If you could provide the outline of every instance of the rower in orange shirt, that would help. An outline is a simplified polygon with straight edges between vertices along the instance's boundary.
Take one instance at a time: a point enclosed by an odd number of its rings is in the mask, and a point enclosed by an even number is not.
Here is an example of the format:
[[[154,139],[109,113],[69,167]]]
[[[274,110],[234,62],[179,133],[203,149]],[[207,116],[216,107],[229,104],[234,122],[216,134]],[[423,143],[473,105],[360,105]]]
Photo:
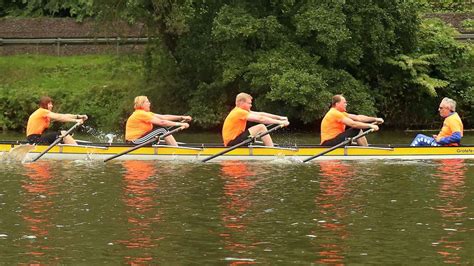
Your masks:
[[[192,119],[190,116],[166,115],[157,114],[150,111],[151,104],[146,96],[137,96],[134,101],[134,108],[135,110],[129,118],[126,123],[125,138],[127,142],[134,144],[141,144],[159,135],[167,134],[168,130],[164,127],[169,127],[178,126],[184,128],[188,128],[190,124],[183,122],[174,122],[177,121],[191,121]],[[177,146],[178,145],[175,139],[171,134],[163,138],[168,145]],[[154,125],[159,126],[154,128]]]
[[[56,113],[52,112],[53,102],[51,98],[47,96],[40,97],[39,107],[36,111],[31,114],[28,120],[26,133],[28,142],[31,144],[37,144],[41,143],[50,144],[54,142],[61,134],[65,134],[66,131],[46,131],[49,127],[51,120],[63,122],[69,122],[82,123],[88,119],[87,115],[66,114]],[[68,135],[63,138],[62,143],[76,145],[77,143],[71,135]]]
[[[229,113],[224,122],[222,133],[223,141],[225,146],[232,146],[240,143],[247,139],[249,136],[253,136],[267,131],[265,124],[280,124],[286,126],[290,125],[287,117],[280,116],[268,113],[251,111],[252,103],[252,96],[246,93],[239,93],[236,97],[235,104],[235,108]],[[273,147],[273,142],[271,136],[268,134],[262,137],[262,140],[265,146]],[[247,121],[261,123],[246,129]]]
[[[385,121],[381,118],[351,114],[346,112],[347,102],[345,98],[341,95],[334,95],[332,98],[331,108],[324,117],[321,124],[321,145],[328,146],[334,146],[342,142],[348,138],[354,137],[360,133],[362,129],[366,129],[373,128],[376,132],[380,128],[374,124],[370,124],[373,122],[380,124]],[[369,146],[366,137],[361,137],[356,140],[359,146]]]
[[[443,126],[438,135],[434,135],[431,137],[422,134],[418,134],[409,146],[459,146],[463,135],[463,124],[459,116],[456,111],[456,102],[452,99],[446,97],[442,99],[438,109],[440,116],[444,118]]]

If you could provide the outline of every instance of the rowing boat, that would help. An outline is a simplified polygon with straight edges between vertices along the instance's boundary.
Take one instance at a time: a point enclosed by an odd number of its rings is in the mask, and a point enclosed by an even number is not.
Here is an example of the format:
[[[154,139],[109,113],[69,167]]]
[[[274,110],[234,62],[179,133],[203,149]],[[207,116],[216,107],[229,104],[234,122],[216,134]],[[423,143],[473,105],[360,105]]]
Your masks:
[[[374,159],[429,159],[474,158],[474,145],[455,147],[411,147],[407,145],[373,145],[368,147],[352,146],[347,146],[336,149],[315,160],[351,160]],[[214,144],[186,144],[179,147],[175,147],[164,145],[155,145],[138,149],[116,159],[118,160],[174,160],[197,161],[223,151],[226,147]],[[259,145],[253,145],[246,147],[241,147],[215,159],[218,160],[265,160],[286,159],[299,161],[324,151],[331,147],[315,145],[303,145],[291,147],[267,147]],[[60,144],[53,148],[44,155],[41,159],[74,160],[103,160],[127,150],[133,146],[125,144],[88,143],[84,145],[74,145]],[[48,145],[30,145],[17,141],[0,141],[0,153],[6,155],[16,150],[20,150],[26,154],[26,160],[33,158],[45,150]]]

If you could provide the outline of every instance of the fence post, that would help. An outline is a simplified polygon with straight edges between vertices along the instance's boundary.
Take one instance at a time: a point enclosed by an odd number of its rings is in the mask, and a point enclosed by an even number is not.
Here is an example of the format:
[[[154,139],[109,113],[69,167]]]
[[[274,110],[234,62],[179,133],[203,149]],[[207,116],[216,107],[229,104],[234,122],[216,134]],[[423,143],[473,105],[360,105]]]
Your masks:
[[[57,56],[60,56],[60,38],[57,38]]]

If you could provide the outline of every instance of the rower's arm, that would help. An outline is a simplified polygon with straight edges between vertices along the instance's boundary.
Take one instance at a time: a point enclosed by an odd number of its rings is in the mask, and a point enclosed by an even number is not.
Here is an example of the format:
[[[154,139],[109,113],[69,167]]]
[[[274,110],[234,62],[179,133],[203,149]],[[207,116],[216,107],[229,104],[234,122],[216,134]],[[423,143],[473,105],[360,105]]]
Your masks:
[[[282,117],[274,115],[273,116],[273,117],[263,115],[259,112],[250,112],[247,118],[248,121],[259,123],[268,124],[283,124],[287,126],[289,123],[289,121],[285,118],[287,117]],[[276,118],[272,118],[274,117],[278,117]]]
[[[375,130],[376,131],[380,130],[379,129],[379,127],[377,125],[353,120],[351,118],[347,117],[346,117],[342,119],[342,121],[345,125],[353,128],[362,129],[366,129],[370,128]]]
[[[70,114],[63,114],[51,112],[49,112],[48,117],[53,120],[61,122],[73,122],[77,123],[83,121],[82,116],[78,115]]]
[[[168,115],[154,114],[154,118],[155,117],[162,120],[177,121],[191,121],[192,119],[192,117],[190,116],[172,115]]]
[[[154,116],[151,121],[152,124],[160,126],[165,127],[182,126],[180,127],[188,128],[190,124],[186,123],[178,122],[162,119],[158,118],[159,117]]]
[[[377,124],[381,124],[385,121],[382,118],[374,117],[363,115],[359,115],[349,114],[349,118],[355,121],[363,122],[366,123],[370,123],[377,122]]]
[[[259,115],[265,117],[267,117],[273,119],[282,121],[284,120],[288,120],[288,118],[284,116],[275,115],[270,113],[262,112],[260,112],[250,111],[250,114]]]

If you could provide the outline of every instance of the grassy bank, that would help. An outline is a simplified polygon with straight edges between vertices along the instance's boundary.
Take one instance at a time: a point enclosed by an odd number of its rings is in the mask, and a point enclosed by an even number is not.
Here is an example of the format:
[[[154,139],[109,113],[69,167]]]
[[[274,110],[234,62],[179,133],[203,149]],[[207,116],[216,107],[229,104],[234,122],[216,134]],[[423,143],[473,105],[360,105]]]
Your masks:
[[[87,113],[90,117],[88,124],[99,128],[113,129],[122,127],[124,118],[130,110],[135,94],[140,93],[144,89],[143,78],[143,71],[141,57],[128,56],[120,57],[108,55],[96,55],[61,57],[34,55],[0,57],[0,128],[4,130],[13,130],[20,131],[24,130],[28,117],[37,107],[37,103],[40,96],[47,95],[53,98],[55,104],[54,111],[72,113]]]

